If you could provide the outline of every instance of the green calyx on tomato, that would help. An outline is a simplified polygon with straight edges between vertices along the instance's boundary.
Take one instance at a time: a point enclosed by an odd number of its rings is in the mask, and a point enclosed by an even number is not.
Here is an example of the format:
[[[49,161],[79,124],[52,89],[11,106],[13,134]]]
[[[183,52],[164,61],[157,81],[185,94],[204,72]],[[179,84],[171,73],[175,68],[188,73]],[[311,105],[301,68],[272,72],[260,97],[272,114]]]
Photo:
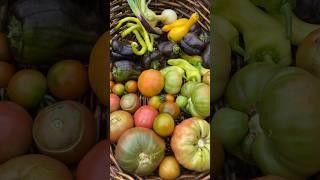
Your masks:
[[[256,163],[260,168],[264,174],[272,174],[282,176],[289,179],[305,179],[320,170],[320,143],[318,140],[320,136],[320,113],[319,109],[320,103],[320,84],[317,78],[303,70],[295,67],[281,67],[270,63],[255,63],[247,66],[236,73],[229,83],[225,96],[230,109],[221,109],[213,116],[213,126],[215,135],[228,151],[241,158]]]

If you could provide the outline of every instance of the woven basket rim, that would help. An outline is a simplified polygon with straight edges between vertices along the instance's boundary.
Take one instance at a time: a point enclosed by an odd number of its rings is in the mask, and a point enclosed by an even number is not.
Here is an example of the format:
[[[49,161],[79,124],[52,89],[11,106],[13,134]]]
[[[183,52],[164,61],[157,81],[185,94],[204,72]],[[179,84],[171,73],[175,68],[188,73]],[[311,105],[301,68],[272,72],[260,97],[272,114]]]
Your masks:
[[[167,8],[174,9],[177,13],[179,17],[183,16],[189,18],[193,12],[197,12],[200,17],[198,21],[198,24],[202,30],[209,32],[210,30],[210,18],[209,1],[207,0],[152,0],[149,7],[153,10],[158,13],[162,10]],[[119,31],[115,31],[114,28],[119,20],[125,17],[130,16],[134,17],[134,16],[129,7],[126,0],[110,0],[110,31],[111,39],[115,39],[119,38]],[[113,147],[116,144],[110,144],[110,179],[127,179],[132,180],[136,179],[143,180],[156,180],[161,179],[155,171],[153,176],[141,177],[134,174],[129,174],[123,171],[118,164],[115,158],[113,153],[114,151]],[[206,180],[210,179],[210,172],[196,172],[188,170],[184,170],[183,168],[180,175],[176,180],[195,180],[193,179],[202,180]],[[142,104],[146,104],[147,99],[140,96]]]

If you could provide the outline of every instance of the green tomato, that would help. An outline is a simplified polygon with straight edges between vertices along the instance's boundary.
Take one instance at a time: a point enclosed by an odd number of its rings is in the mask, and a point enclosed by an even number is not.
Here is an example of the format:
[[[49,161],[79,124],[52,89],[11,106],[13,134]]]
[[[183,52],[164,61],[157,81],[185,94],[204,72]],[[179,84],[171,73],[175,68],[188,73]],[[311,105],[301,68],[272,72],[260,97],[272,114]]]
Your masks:
[[[112,92],[118,95],[119,96],[123,95],[125,90],[125,88],[123,84],[119,83],[115,84],[112,88]]]
[[[181,108],[187,107],[186,106],[188,102],[188,98],[184,96],[179,95],[176,99],[176,104]]]
[[[119,165],[124,171],[141,176],[146,176],[151,174],[157,168],[164,157],[165,151],[165,141],[151,130],[146,128],[135,127],[137,128],[132,128],[128,130],[122,135],[118,141],[115,152],[115,158]]]
[[[207,84],[201,83],[199,83],[193,87],[190,98],[189,97],[188,102],[187,109],[193,117],[205,118],[209,116],[210,114],[210,88]]]
[[[163,137],[165,137],[170,136],[173,132],[175,125],[175,124],[174,120],[170,114],[166,113],[160,113],[155,119],[153,123],[153,128],[156,133]]]
[[[184,84],[183,85],[181,89],[181,95],[185,96],[186,97],[190,97],[191,95],[191,94],[193,87],[198,83],[193,81],[189,81]]]
[[[165,84],[164,89],[167,93],[171,94],[175,94],[179,93],[183,82],[181,73],[177,71],[172,70],[168,72],[167,72],[165,76]]]
[[[217,111],[218,116],[216,124],[216,135],[228,151],[239,157],[256,163],[264,174],[275,174],[290,179],[306,179],[320,170],[320,143],[319,139],[320,135],[320,113],[319,109],[320,105],[320,83],[318,79],[305,71],[295,67],[283,67],[267,63],[255,63],[246,66],[235,74],[229,83],[225,96],[228,104],[233,111],[232,119],[230,119],[230,111],[221,112]],[[234,135],[229,134],[232,130]],[[235,146],[238,151],[234,152]],[[245,123],[248,116],[247,125]]]

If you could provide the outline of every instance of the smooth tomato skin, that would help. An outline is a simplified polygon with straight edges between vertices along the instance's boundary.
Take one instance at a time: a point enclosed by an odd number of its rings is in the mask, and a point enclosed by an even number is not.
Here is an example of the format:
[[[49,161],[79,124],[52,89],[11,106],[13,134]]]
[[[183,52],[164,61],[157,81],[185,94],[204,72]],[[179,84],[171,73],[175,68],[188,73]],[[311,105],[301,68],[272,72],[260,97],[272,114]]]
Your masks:
[[[159,108],[161,104],[162,103],[161,98],[160,96],[155,96],[151,97],[148,101],[148,105],[149,105],[155,108],[155,109],[159,109]]]
[[[72,175],[67,166],[61,162],[57,160],[44,155],[36,154],[28,154],[11,159],[0,165],[0,180],[11,180],[15,179],[34,180],[73,180]]]
[[[171,94],[166,94],[165,96],[165,100],[169,102],[174,102],[175,101],[175,97]]]
[[[75,60],[62,60],[53,65],[49,70],[47,75],[48,87],[51,93],[55,96],[61,99],[66,100],[72,100],[80,97],[84,95],[87,91],[89,87],[88,74],[87,70],[79,61]]]
[[[79,163],[77,170],[76,175],[77,180],[101,180],[106,179],[107,176],[106,171],[107,164],[107,160],[106,160],[108,155],[107,152],[107,146],[108,148],[107,140],[102,140],[93,147],[82,159]]]
[[[180,107],[174,102],[169,101],[162,103],[159,108],[160,113],[167,113],[171,115],[174,119],[178,118],[178,117],[180,114]]]
[[[126,82],[125,85],[125,91],[129,93],[136,93],[138,89],[137,82],[133,80],[130,80]]]
[[[0,61],[0,88],[4,88],[7,87],[8,84],[10,80],[16,71],[16,69],[13,65],[6,62]]]
[[[142,127],[152,129],[154,120],[158,114],[158,112],[154,107],[147,105],[143,105],[145,106],[142,106],[135,112],[134,117],[134,122],[136,127]]]
[[[34,108],[39,105],[40,102],[42,101],[45,94],[47,90],[47,81],[44,75],[40,72],[36,70],[29,69],[25,69],[19,71],[13,76],[9,82],[8,87],[8,95],[10,99],[11,100],[24,107],[28,109]]]
[[[161,92],[164,87],[164,78],[160,72],[160,71],[152,69],[148,69],[150,70],[146,70],[141,73],[138,79],[138,88],[142,95],[146,96],[147,97],[151,97],[157,95]]]
[[[172,134],[174,130],[175,124],[174,120],[170,114],[166,113],[160,113],[155,119],[153,123],[153,128],[156,133],[161,136],[164,137],[170,136]]]
[[[175,160],[174,156],[166,156],[162,161],[159,166],[159,176],[163,179],[171,180],[175,179],[180,176],[181,170],[180,171],[180,166],[176,159]]]
[[[12,158],[26,153],[29,149],[32,143],[32,126],[33,120],[26,110],[25,110],[20,106],[12,102],[6,101],[2,101],[0,104],[0,125],[1,123],[0,130],[0,164]]]
[[[122,110],[117,110],[119,111],[112,112],[110,115],[110,141],[113,142],[113,143],[118,141],[118,140],[125,131],[133,127],[134,126],[134,122],[131,114],[127,112]]]
[[[119,96],[113,93],[111,93],[110,96],[110,113],[111,113],[120,109],[120,100]]]
[[[118,96],[122,96],[124,94],[125,88],[123,84],[119,83],[118,83],[114,85],[113,84],[112,91],[112,92],[118,95]]]

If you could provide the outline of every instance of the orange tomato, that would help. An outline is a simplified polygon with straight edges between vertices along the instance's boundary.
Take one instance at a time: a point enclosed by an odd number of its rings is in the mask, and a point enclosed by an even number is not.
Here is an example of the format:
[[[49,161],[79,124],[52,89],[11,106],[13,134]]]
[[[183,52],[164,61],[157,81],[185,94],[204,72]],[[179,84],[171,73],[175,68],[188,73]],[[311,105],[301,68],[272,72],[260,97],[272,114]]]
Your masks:
[[[149,97],[155,96],[156,95],[160,93],[164,87],[164,78],[160,72],[160,71],[152,69],[150,69],[142,72],[138,79],[138,88],[142,95]]]
[[[4,62],[0,61],[0,88],[2,88],[7,87],[8,83],[9,83],[9,81],[16,71],[15,67],[13,65],[6,62]]]
[[[175,97],[171,94],[166,94],[165,97],[165,101],[171,102],[175,102]]]
[[[176,179],[179,175],[180,177],[180,167],[175,157],[171,156],[166,156],[162,161],[160,164],[159,169],[159,176],[163,179],[169,179],[167,180]]]
[[[171,102],[167,101],[167,102],[161,104],[159,108],[160,113],[166,113],[170,114],[175,120],[179,115],[180,113],[180,109],[179,107],[175,102]]]
[[[125,85],[125,91],[129,93],[136,93],[138,88],[137,86],[137,82],[133,80],[130,80],[126,82]]]

